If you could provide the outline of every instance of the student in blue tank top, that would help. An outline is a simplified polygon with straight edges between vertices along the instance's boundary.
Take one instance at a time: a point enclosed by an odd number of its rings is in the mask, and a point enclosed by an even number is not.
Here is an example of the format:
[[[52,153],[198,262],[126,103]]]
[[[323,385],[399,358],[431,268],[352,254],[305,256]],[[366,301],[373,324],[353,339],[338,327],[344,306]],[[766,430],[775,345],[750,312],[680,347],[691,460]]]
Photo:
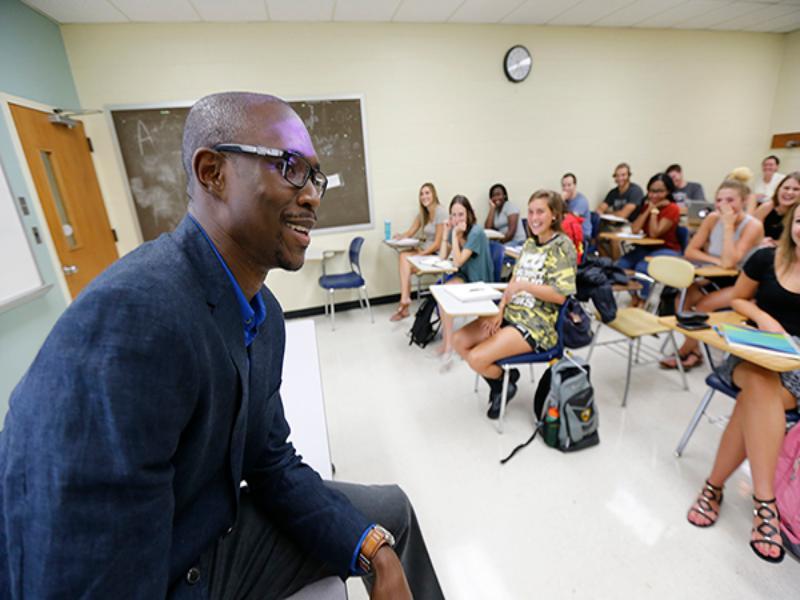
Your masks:
[[[444,239],[440,252],[442,258],[450,258],[458,270],[445,283],[468,283],[481,281],[488,282],[494,281],[494,272],[488,240],[483,228],[476,223],[475,213],[468,199],[462,195],[456,195],[449,204],[450,218],[445,225]],[[440,309],[444,342],[439,352],[448,360],[452,354],[453,319]]]

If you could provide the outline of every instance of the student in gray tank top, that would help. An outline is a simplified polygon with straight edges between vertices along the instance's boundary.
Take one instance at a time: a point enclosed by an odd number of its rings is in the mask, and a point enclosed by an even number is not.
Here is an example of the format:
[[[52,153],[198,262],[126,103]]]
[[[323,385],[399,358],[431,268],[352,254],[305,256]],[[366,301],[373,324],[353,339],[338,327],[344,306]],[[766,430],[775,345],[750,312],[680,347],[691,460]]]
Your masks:
[[[745,213],[745,205],[750,192],[748,186],[738,181],[727,179],[720,185],[715,195],[716,210],[707,216],[691,240],[685,252],[685,258],[699,264],[710,264],[737,271],[749,254],[759,243],[763,237],[763,227],[760,221]],[[695,310],[701,312],[709,312],[729,307],[736,275],[712,279],[717,289],[705,294],[702,285],[696,281],[687,291],[683,310]],[[679,352],[684,369],[690,369],[704,362],[697,341],[687,337]],[[675,357],[664,358],[660,363],[663,368],[677,368]]]

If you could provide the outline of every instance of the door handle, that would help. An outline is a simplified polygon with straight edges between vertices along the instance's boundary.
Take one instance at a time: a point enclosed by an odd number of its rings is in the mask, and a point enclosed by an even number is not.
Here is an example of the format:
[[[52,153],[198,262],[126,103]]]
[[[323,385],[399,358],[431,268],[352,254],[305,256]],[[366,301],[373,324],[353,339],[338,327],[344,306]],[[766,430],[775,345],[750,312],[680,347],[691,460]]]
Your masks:
[[[78,266],[74,265],[67,265],[62,267],[64,274],[68,276],[73,275],[77,273],[79,269]]]

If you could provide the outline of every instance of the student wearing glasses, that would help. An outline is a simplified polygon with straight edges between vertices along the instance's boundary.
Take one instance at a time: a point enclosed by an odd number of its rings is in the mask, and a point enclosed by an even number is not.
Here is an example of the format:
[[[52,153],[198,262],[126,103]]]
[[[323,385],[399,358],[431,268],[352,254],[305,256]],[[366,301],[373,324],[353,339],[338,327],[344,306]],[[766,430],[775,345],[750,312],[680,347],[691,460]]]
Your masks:
[[[677,234],[677,229],[680,217],[680,210],[673,197],[674,183],[671,177],[664,173],[657,173],[647,183],[647,197],[637,218],[633,221],[631,228],[633,233],[644,233],[646,237],[664,240],[663,246],[636,246],[617,261],[617,265],[625,269],[634,269],[641,273],[648,273],[647,257],[665,255],[680,256],[681,249]],[[643,282],[642,298],[634,294],[634,305],[639,305],[649,292],[649,283]]]
[[[482,282],[494,282],[494,271],[488,239],[482,227],[476,223],[476,216],[469,200],[464,195],[456,195],[449,205],[450,217],[445,226],[445,236],[440,252],[441,258],[449,258],[458,270],[446,280],[447,284]],[[443,357],[445,369],[449,367],[453,348],[453,318],[440,309],[444,342],[439,351]]]
[[[372,599],[443,598],[409,501],[397,486],[364,486],[324,481],[295,454],[280,396],[285,330],[281,306],[263,282],[271,269],[299,270],[327,183],[306,127],[289,105],[276,97],[236,92],[210,95],[196,102],[185,119],[182,162],[188,178],[189,212],[174,232],[144,244],[113,264],[84,290],[58,320],[26,374],[12,393],[0,441],[0,591],[1,598],[231,598],[236,591],[260,598],[283,598],[328,575],[369,577]]]
[[[800,397],[800,370],[777,373],[730,355],[717,371],[721,378],[738,391],[735,406],[721,438],[713,467],[687,517],[691,524],[703,528],[714,525],[720,514],[724,483],[746,458],[749,462],[753,488],[753,513],[749,545],[758,557],[772,563],[781,562],[785,554],[780,532],[780,519],[795,519],[796,515],[779,515],[775,502],[774,477],[786,426],[785,411],[797,410]],[[800,312],[796,308],[800,301],[800,202],[795,202],[787,211],[784,230],[776,247],[760,248],[748,259],[733,289],[731,307],[754,323],[761,331],[790,334],[800,343]]]
[[[749,254],[759,243],[763,237],[763,227],[760,221],[744,211],[750,191],[749,187],[737,180],[727,179],[719,187],[715,196],[716,209],[703,220],[700,227],[690,241],[684,254],[686,259],[699,264],[717,265],[727,269],[739,268]],[[713,279],[714,291],[704,289],[709,283],[703,281],[695,282],[688,288],[685,300],[685,309],[709,312],[729,307],[733,296],[733,287],[737,277],[718,277]],[[684,371],[702,364],[703,360],[698,341],[687,337],[679,351]],[[668,357],[660,361],[661,366],[668,369],[677,368],[676,357]]]
[[[434,184],[427,182],[422,185],[419,191],[419,211],[410,228],[404,232],[394,236],[395,240],[417,236],[420,240],[420,246],[418,250],[399,253],[398,261],[401,289],[400,302],[397,308],[390,318],[392,322],[408,318],[411,299],[411,276],[414,268],[406,258],[415,254],[419,256],[434,255],[440,250],[444,233],[444,226],[448,218],[446,209],[440,204]]]
[[[576,290],[576,253],[574,243],[560,230],[566,206],[557,192],[541,189],[532,195],[528,204],[528,224],[532,235],[524,244],[500,304],[498,316],[484,317],[473,321],[455,333],[453,342],[456,352],[467,361],[471,368],[484,377],[490,387],[488,417],[496,420],[499,416],[502,390],[502,369],[494,363],[501,358],[531,352],[541,352],[557,344],[556,323],[560,307]],[[510,376],[507,400],[515,394],[520,371],[513,369]]]

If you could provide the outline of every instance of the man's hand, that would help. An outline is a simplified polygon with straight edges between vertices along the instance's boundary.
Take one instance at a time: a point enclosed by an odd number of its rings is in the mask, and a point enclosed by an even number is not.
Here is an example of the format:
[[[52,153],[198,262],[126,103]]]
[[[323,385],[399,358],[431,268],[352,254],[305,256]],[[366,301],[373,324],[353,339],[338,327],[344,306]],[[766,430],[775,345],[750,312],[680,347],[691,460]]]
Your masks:
[[[396,554],[389,545],[383,545],[373,557],[372,564],[375,577],[370,599],[375,600],[412,600],[412,595],[405,576],[403,568]]]

